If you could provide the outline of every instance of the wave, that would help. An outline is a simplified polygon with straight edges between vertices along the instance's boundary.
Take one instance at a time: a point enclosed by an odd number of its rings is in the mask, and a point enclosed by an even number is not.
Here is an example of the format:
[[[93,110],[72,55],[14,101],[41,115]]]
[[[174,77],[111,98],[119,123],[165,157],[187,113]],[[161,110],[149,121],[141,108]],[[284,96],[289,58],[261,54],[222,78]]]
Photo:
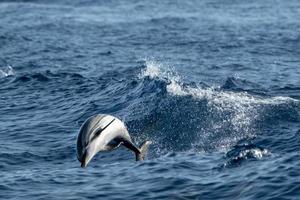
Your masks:
[[[20,74],[21,75],[16,76],[13,82],[16,83],[32,82],[33,83],[40,84],[40,82],[62,81],[67,80],[77,80],[82,81],[86,78],[80,74],[76,73],[68,72],[52,72],[48,70],[47,71],[41,72],[36,72]],[[53,82],[56,83],[58,82]]]
[[[159,155],[174,151],[198,151],[203,152],[216,151],[227,152],[235,146],[240,140],[250,140],[257,137],[260,133],[262,128],[266,122],[271,122],[275,124],[280,120],[299,120],[299,101],[290,97],[278,96],[269,96],[264,92],[258,93],[258,89],[253,95],[243,89],[242,85],[239,91],[235,91],[236,85],[240,86],[239,82],[243,83],[249,91],[252,91],[249,85],[254,88],[258,88],[254,84],[239,80],[234,80],[235,84],[233,89],[227,82],[232,81],[231,77],[223,86],[215,87],[209,86],[203,83],[184,83],[181,76],[172,68],[151,60],[147,60],[144,67],[138,75],[139,84],[135,87],[134,91],[135,99],[125,110],[129,128],[143,139],[147,138],[154,141],[155,149],[158,149],[153,153]],[[278,117],[278,113],[283,117]]]
[[[300,119],[300,106],[298,100],[288,97],[270,95],[258,85],[245,80],[229,77],[223,86],[213,87],[201,82],[197,83],[193,82],[188,83],[184,82],[182,77],[171,67],[155,61],[148,60],[137,67],[121,70],[114,70],[106,72],[100,75],[87,78],[79,73],[58,71],[54,72],[49,71],[18,74],[9,85],[14,84],[30,91],[39,89],[43,92],[45,87],[50,91],[61,91],[54,98],[62,99],[60,95],[65,95],[67,91],[75,89],[76,93],[85,99],[80,103],[84,105],[84,111],[81,107],[72,111],[75,117],[76,123],[80,124],[90,115],[98,113],[109,113],[121,117],[126,123],[129,129],[138,144],[147,138],[153,141],[153,147],[150,151],[150,156],[156,157],[174,152],[222,152],[226,153],[236,148],[237,144],[242,140],[251,141],[262,134],[263,130],[266,126],[275,125],[282,121],[294,122]],[[72,95],[68,95],[70,101],[74,100]]]
[[[215,101],[216,97],[220,97],[218,102],[222,104],[227,102],[228,103],[232,103],[232,102],[244,104],[278,104],[288,102],[298,102],[298,100],[289,97],[285,97],[279,96],[266,98],[258,96],[253,96],[245,92],[235,92],[221,91],[220,88],[224,89],[229,87],[229,83],[234,84],[234,87],[238,87],[242,84],[231,83],[234,82],[247,82],[254,86],[254,84],[248,81],[244,80],[238,80],[235,78],[229,78],[224,85],[217,88],[211,87],[203,88],[202,86],[196,85],[196,87],[186,87],[183,83],[180,76],[172,69],[154,61],[146,61],[146,67],[139,76],[139,78],[144,78],[149,77],[152,79],[156,78],[168,82],[167,88],[169,93],[176,95],[182,96],[191,95],[196,98],[200,99],[205,97]],[[255,87],[259,87],[256,83]]]

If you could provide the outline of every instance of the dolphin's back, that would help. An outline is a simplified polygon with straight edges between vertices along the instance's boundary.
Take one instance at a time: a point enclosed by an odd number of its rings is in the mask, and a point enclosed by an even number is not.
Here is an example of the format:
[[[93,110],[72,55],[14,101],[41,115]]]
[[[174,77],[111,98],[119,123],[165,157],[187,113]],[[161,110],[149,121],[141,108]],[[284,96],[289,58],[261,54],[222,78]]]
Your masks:
[[[92,136],[92,135],[99,127],[101,120],[110,115],[98,114],[100,115],[96,115],[89,118],[84,122],[80,129],[77,140],[77,156],[79,161],[81,161],[83,150],[88,144]]]

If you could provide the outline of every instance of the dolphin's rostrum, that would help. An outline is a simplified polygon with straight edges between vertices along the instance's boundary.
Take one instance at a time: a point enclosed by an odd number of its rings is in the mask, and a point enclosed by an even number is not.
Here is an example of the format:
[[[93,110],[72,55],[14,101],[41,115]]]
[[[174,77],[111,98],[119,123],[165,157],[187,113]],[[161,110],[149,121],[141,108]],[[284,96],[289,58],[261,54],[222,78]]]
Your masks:
[[[136,161],[144,160],[148,147],[152,143],[149,141],[144,141],[140,148],[136,147],[133,143],[125,125],[122,121],[115,117],[110,115],[98,114],[87,119],[83,124],[80,129],[77,140],[77,158],[81,163],[81,167],[86,167],[93,157],[100,151],[109,151],[114,149],[118,147],[122,144],[123,145],[134,152],[136,156]]]

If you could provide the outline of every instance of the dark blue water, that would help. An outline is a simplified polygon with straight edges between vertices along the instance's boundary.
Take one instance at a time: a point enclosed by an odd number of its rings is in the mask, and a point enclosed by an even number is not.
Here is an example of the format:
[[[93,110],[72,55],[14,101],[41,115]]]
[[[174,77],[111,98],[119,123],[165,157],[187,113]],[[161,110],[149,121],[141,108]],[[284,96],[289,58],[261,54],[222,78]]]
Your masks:
[[[181,1],[116,1],[53,1],[1,1],[0,8],[0,199],[256,199],[300,199],[300,2],[296,0],[288,1],[271,0],[261,1],[248,0],[242,1],[229,0]],[[118,116],[125,122],[136,143],[148,139],[153,141],[147,161],[135,162],[133,154],[123,147],[111,152],[98,154],[86,169],[82,169],[76,157],[76,137],[81,124],[90,116],[98,113],[105,113]]]

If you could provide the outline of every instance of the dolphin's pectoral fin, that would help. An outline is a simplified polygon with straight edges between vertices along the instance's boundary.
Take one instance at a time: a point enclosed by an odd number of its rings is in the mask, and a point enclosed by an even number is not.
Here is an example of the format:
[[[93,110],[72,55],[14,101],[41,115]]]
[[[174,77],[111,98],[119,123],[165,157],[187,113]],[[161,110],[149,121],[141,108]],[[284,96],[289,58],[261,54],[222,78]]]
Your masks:
[[[121,141],[117,140],[112,140],[111,142],[106,145],[106,150],[109,151],[113,150],[119,147],[122,143]]]
[[[105,149],[107,151],[111,151],[119,147],[121,145],[119,144],[117,145],[107,145]]]

